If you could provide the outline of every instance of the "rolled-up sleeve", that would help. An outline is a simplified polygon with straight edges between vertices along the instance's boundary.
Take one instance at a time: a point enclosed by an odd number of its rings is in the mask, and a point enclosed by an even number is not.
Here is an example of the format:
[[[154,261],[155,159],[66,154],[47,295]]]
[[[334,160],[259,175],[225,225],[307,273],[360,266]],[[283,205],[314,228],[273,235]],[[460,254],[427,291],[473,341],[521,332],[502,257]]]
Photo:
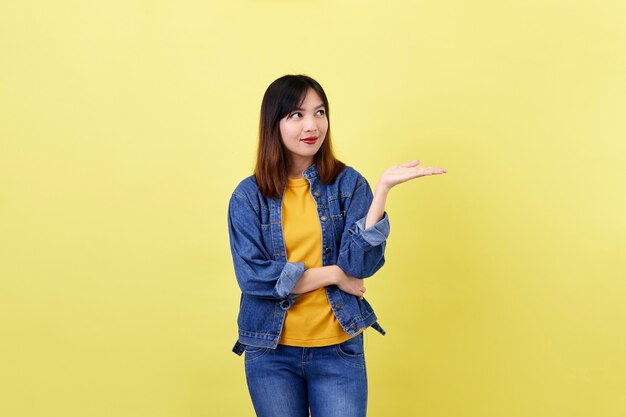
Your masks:
[[[390,232],[390,227],[387,214],[385,211],[383,218],[371,227],[365,229],[365,224],[366,218],[364,217],[356,222],[356,227],[357,233],[353,234],[353,238],[357,244],[365,250],[369,247],[378,246],[386,241]]]
[[[274,291],[278,298],[284,299],[289,297],[305,270],[304,263],[295,263],[287,262],[284,267],[278,279],[274,288]]]

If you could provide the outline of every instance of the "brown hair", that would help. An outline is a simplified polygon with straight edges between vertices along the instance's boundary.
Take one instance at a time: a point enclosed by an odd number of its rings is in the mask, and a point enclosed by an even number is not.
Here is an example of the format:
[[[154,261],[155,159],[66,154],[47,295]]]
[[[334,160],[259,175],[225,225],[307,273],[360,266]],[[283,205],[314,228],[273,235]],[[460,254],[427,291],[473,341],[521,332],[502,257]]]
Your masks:
[[[265,197],[279,197],[283,192],[287,177],[288,162],[286,152],[281,137],[279,124],[281,119],[300,106],[305,97],[308,90],[313,89],[319,96],[323,102],[328,120],[328,128],[324,142],[313,159],[322,182],[327,183],[334,181],[341,171],[345,168],[345,164],[335,158],[332,148],[330,129],[329,106],[327,96],[319,83],[307,75],[285,75],[271,83],[264,94],[261,107],[259,130],[259,140],[256,165],[254,172],[259,189]]]

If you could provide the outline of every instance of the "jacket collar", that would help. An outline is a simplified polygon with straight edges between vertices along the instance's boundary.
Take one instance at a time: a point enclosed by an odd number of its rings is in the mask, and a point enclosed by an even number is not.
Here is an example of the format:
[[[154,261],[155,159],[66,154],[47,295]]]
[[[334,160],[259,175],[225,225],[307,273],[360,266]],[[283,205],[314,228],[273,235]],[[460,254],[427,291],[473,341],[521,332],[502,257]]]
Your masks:
[[[318,172],[315,164],[313,164],[305,170],[304,169],[303,176],[303,177],[309,180],[313,179],[318,177]]]

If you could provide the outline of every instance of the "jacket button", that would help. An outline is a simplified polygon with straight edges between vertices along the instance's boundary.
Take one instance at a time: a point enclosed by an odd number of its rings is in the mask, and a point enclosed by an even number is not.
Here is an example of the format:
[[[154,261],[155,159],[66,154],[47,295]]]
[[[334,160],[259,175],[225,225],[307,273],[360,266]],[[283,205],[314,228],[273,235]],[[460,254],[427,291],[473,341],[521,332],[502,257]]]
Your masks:
[[[316,191],[312,194],[316,197],[319,197],[320,196],[320,192],[318,191]]]
[[[350,327],[351,330],[355,330],[356,329],[356,325],[354,324],[353,323]]]
[[[286,310],[290,308],[291,304],[292,303],[288,300],[284,300],[280,302],[280,305],[281,309]]]
[[[331,248],[330,247],[326,247],[325,249],[325,253],[327,253],[327,254],[331,252]]]
[[[335,306],[335,310],[338,311],[340,311],[342,309],[342,305],[340,304],[336,304]]]
[[[324,222],[328,220],[327,216],[322,216],[321,215],[320,220]]]

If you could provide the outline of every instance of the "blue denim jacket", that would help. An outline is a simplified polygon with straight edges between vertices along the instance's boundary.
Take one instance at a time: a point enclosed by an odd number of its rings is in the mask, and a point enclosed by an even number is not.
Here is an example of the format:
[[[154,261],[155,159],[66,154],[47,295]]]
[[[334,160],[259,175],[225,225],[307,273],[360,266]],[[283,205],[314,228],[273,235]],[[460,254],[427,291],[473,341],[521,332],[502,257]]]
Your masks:
[[[291,293],[305,270],[304,263],[287,262],[282,225],[282,198],[265,198],[259,190],[254,176],[249,176],[237,186],[230,199],[228,216],[230,243],[236,277],[242,293],[238,318],[239,338],[232,351],[240,355],[244,351],[244,345],[277,348],[286,313],[298,296]],[[315,199],[322,232],[322,266],[337,265],[348,274],[358,278],[371,277],[384,263],[384,254],[386,242],[390,229],[387,214],[376,224],[365,230],[365,218],[373,198],[372,192],[365,178],[351,167],[346,167],[332,183],[324,184],[319,180],[317,170],[314,164],[305,170],[303,175],[309,182],[312,195]],[[348,334],[353,335],[370,326],[384,334],[369,303],[343,291],[333,285],[325,288],[330,305],[341,326]]]

